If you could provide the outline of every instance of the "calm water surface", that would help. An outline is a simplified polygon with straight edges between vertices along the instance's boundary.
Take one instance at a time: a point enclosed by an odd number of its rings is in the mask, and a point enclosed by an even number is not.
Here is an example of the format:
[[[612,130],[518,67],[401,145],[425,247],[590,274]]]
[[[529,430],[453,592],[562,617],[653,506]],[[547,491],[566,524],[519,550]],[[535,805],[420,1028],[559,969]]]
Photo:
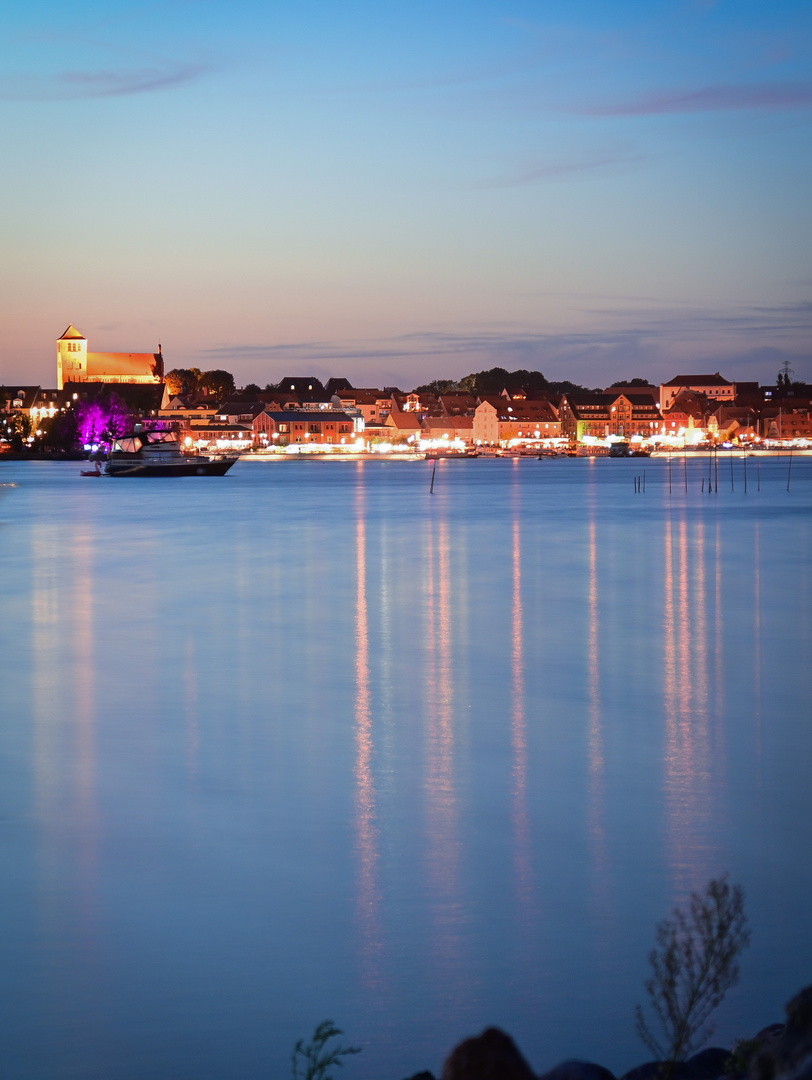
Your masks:
[[[602,1062],[619,1073],[647,1058],[632,1029],[657,920],[723,870],[745,886],[754,939],[738,986],[720,1014],[717,1041],[727,1043],[781,1017],[784,1001],[812,978],[812,614],[812,459],[795,460],[788,494],[786,461],[750,462],[746,495],[740,459],[711,498],[699,488],[707,463],[691,461],[686,494],[681,463],[674,463],[670,495],[665,461],[465,461],[441,463],[431,496],[429,463],[240,462],[226,478],[124,481],[80,479],[78,464],[2,463],[0,493],[2,752],[0,780],[3,1075],[22,1080],[133,1080],[286,1077],[292,1043],[330,1016],[363,1051],[343,1069],[346,1080],[397,1080],[440,1063],[455,1041],[493,1022],[511,1031],[538,1072],[574,1055]],[[645,467],[646,493],[633,491]]]

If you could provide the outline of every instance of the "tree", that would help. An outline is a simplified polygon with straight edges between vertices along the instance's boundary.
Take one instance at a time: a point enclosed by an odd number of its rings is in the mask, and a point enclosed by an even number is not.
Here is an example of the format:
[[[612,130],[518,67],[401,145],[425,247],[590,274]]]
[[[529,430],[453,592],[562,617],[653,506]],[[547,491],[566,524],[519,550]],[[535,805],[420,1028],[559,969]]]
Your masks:
[[[610,385],[613,387],[649,387],[649,381],[643,378],[636,377],[629,380],[617,380]]]
[[[249,401],[257,401],[257,395],[262,392],[260,387],[257,384],[249,383],[242,390],[239,396],[242,400]]]
[[[124,433],[132,426],[133,418],[127,406],[117,394],[110,391],[109,395],[101,393],[97,399],[78,402],[75,409],[78,438],[81,445],[85,447],[102,444],[108,445]]]
[[[653,975],[645,984],[655,1025],[662,1029],[664,1042],[655,1035],[640,1005],[636,1006],[636,1029],[643,1042],[656,1057],[672,1064],[684,1060],[694,1048],[696,1040],[706,1041],[714,1029],[706,1023],[726,994],[739,980],[738,956],[749,943],[750,934],[744,909],[744,894],[741,886],[728,884],[727,875],[709,882],[703,895],[692,893],[687,911],[675,909],[671,918],[660,923],[657,929],[657,945],[648,956]]]
[[[505,387],[509,374],[506,369],[498,367],[487,370],[469,374],[459,381],[460,390],[476,395],[486,395],[499,394]]]
[[[809,395],[810,389],[806,383],[792,379],[794,372],[788,361],[785,361],[777,376],[777,392],[776,396],[780,398],[791,397],[804,397]]]
[[[329,1020],[325,1020],[316,1027],[312,1040],[306,1046],[303,1040],[299,1040],[295,1045],[292,1056],[292,1080],[331,1080],[326,1071],[333,1066],[344,1067],[340,1057],[361,1053],[361,1048],[339,1046],[331,1050],[326,1050],[326,1045],[330,1040],[344,1033]]]
[[[602,393],[601,388],[587,388],[582,385],[574,383],[568,380],[553,382],[548,383],[548,392],[558,394],[585,393]]]
[[[510,372],[500,366],[491,369],[470,374],[458,382],[459,390],[477,395],[499,395],[505,389],[522,389],[537,393],[549,389],[549,383],[540,371],[520,369]]]
[[[10,422],[6,425],[9,436],[10,445],[14,451],[21,451],[25,443],[31,434],[32,430],[32,423],[29,416],[22,412],[18,412],[12,415]]]
[[[173,396],[180,394],[189,394],[197,391],[201,373],[199,369],[192,368],[188,369],[174,369],[167,373],[165,377],[165,382],[169,393]]]
[[[414,393],[425,393],[437,395],[454,393],[459,390],[459,384],[452,380],[444,379],[436,379],[429,383],[416,387]]]
[[[233,396],[235,388],[233,375],[227,371],[217,369],[209,371],[202,372],[199,379],[199,387],[206,390],[209,394],[222,402]]]
[[[68,452],[76,449],[78,444],[78,435],[77,418],[73,409],[68,409],[56,413],[53,417],[41,420],[40,427],[43,433],[38,441],[41,446],[51,450]]]

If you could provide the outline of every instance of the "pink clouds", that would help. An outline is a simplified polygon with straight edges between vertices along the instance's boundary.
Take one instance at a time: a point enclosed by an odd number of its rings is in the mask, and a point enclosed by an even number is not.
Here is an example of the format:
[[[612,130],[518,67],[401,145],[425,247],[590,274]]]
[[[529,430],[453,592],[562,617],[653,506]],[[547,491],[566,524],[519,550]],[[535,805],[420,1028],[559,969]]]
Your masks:
[[[785,81],[781,82],[740,84],[721,84],[703,87],[693,90],[681,90],[657,92],[639,96],[626,102],[599,104],[584,107],[576,111],[595,116],[635,116],[714,111],[747,110],[778,111],[810,108],[812,104],[812,81]]]
[[[83,71],[65,71],[42,77],[24,74],[5,76],[0,83],[0,99],[14,101],[42,101],[125,96],[168,89],[198,79],[210,70],[210,64],[174,61],[167,61],[149,67],[115,70]]]

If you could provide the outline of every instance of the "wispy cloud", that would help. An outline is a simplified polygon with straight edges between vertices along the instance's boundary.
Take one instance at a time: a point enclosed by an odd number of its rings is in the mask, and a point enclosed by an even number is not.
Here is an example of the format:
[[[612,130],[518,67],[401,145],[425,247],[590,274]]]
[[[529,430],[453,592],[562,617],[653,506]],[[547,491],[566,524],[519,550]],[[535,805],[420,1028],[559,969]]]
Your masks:
[[[599,116],[631,116],[712,111],[749,110],[774,111],[805,109],[812,106],[812,80],[741,84],[719,84],[691,90],[677,90],[643,95],[625,102],[594,104],[575,110],[584,114]]]
[[[339,374],[403,385],[413,379],[457,376],[496,365],[541,370],[550,378],[570,378],[590,386],[610,378],[642,375],[657,379],[673,377],[673,366],[731,365],[739,377],[768,378],[783,359],[792,358],[805,372],[811,361],[809,342],[812,337],[812,302],[785,305],[746,305],[719,311],[664,306],[594,310],[583,309],[580,314],[591,329],[547,331],[498,326],[467,330],[425,330],[372,341],[318,340],[263,345],[225,342],[201,351],[195,359],[200,365],[250,367],[257,379],[278,378],[288,369],[323,376]]]
[[[50,101],[124,96],[155,92],[175,88],[200,78],[212,70],[212,64],[169,60],[155,65],[120,70],[62,71],[50,76],[42,77],[29,74],[7,75],[0,79],[0,99],[8,101]]]
[[[422,330],[386,338],[362,341],[320,340],[265,344],[220,343],[203,351],[210,358],[277,356],[319,359],[342,358],[406,357],[425,352],[449,354],[507,348],[521,349],[540,346],[554,342],[567,347],[583,345],[620,345],[632,339],[662,333],[670,337],[676,335],[691,339],[714,330],[745,335],[762,332],[777,336],[784,334],[812,334],[812,301],[800,301],[795,303],[774,305],[744,304],[722,311],[652,304],[641,307],[623,306],[575,309],[575,315],[603,324],[602,328],[579,331],[538,331],[499,326],[468,331]]]
[[[633,166],[642,160],[641,156],[625,152],[608,151],[599,153],[555,161],[540,162],[516,171],[513,175],[485,182],[476,186],[495,189],[533,185],[570,179],[620,167]]]
[[[549,58],[550,50],[546,49],[511,56],[489,64],[473,64],[419,77],[400,80],[394,79],[353,83],[331,87],[330,92],[366,94],[372,92],[406,92],[452,88],[475,84],[496,82],[537,69]]]

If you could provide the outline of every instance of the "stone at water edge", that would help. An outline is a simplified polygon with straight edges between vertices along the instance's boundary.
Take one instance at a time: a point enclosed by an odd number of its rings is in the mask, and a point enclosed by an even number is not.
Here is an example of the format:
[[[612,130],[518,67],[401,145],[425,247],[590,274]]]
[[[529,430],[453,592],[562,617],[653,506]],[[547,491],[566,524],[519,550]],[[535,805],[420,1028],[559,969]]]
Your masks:
[[[444,1064],[442,1072],[442,1080],[536,1080],[535,1076],[510,1036],[497,1028],[488,1028],[480,1036],[467,1039],[460,1043],[451,1053]]]
[[[749,1073],[751,1080],[812,1080],[812,985],[804,989],[786,1005],[787,1021],[783,1033],[767,1048],[756,1054],[751,1064]]]
[[[727,1066],[731,1058],[731,1052],[722,1048],[710,1047],[697,1053],[687,1060],[671,1064],[660,1061],[645,1063],[632,1069],[623,1076],[621,1080],[660,1080],[670,1072],[670,1080],[714,1080],[725,1075]]]
[[[686,1062],[671,1063],[670,1067],[668,1062],[660,1061],[653,1061],[645,1063],[630,1070],[624,1074],[621,1080],[660,1080],[666,1074],[666,1070],[670,1068],[670,1080],[692,1080],[692,1075]]]
[[[786,1023],[774,1023],[761,1030],[755,1037],[755,1041],[759,1042],[765,1048],[772,1047],[783,1034],[786,1029]]]
[[[614,1074],[604,1067],[593,1063],[579,1060],[567,1060],[542,1075],[538,1080],[615,1080]]]
[[[732,1058],[731,1051],[716,1047],[708,1047],[690,1057],[685,1063],[690,1072],[690,1080],[714,1080],[725,1075]]]

